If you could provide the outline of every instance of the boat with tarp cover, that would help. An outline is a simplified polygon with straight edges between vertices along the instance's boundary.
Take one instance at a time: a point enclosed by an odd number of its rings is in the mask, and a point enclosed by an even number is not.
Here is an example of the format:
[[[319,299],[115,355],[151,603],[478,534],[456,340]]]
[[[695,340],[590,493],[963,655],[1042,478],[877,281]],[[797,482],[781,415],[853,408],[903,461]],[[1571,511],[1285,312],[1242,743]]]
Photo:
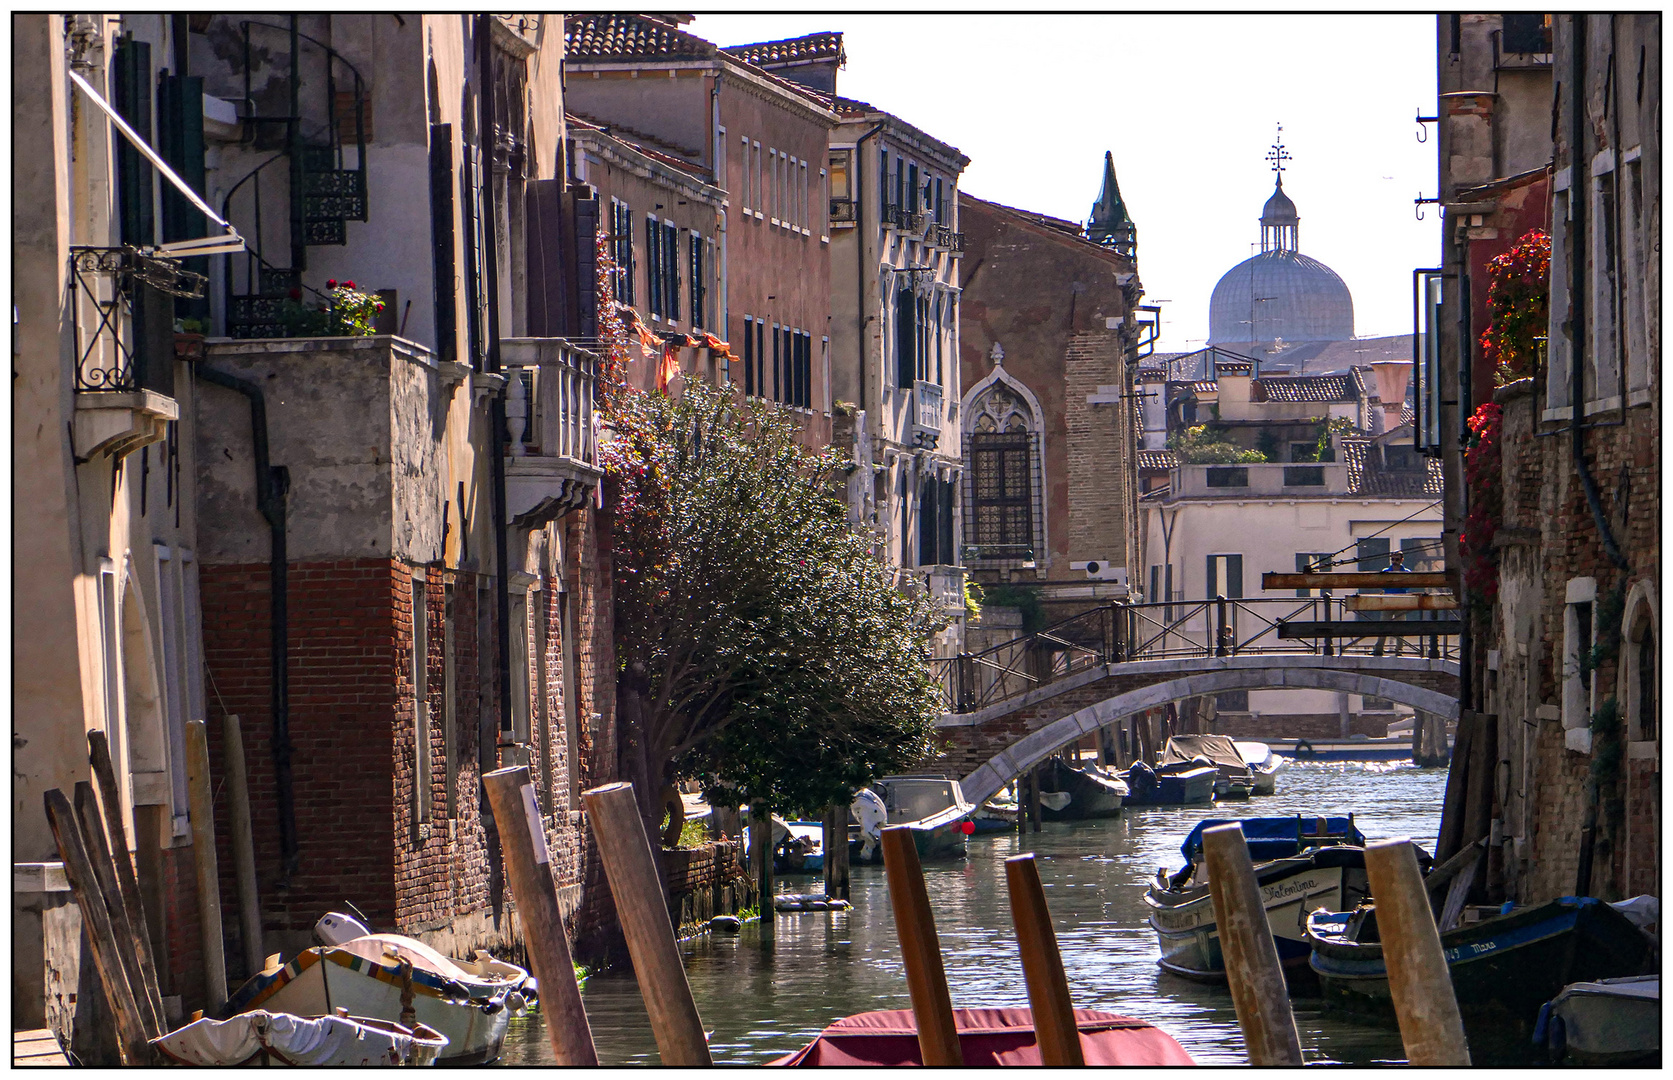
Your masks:
[[[799,1051],[768,1063],[775,1066],[922,1066],[914,1014],[909,1009],[862,1013],[844,1018],[824,1029],[813,1041]],[[1076,1009],[1074,1015],[1086,1066],[1156,1066],[1196,1064],[1170,1035],[1150,1023],[1106,1012]],[[1040,1066],[1042,1062],[1029,1008],[979,1008],[952,1010],[965,1066]]]
[[[1308,819],[1303,817],[1210,819],[1198,823],[1180,846],[1186,865],[1170,876],[1162,868],[1143,898],[1150,910],[1147,922],[1156,933],[1161,954],[1157,964],[1168,972],[1198,981],[1224,982],[1226,977],[1217,924],[1202,858],[1202,836],[1207,828],[1234,823],[1242,826],[1254,866],[1256,880],[1278,955],[1287,972],[1306,972],[1311,949],[1305,938],[1305,919],[1310,910],[1351,906],[1370,894],[1363,853],[1364,839],[1350,815]]]

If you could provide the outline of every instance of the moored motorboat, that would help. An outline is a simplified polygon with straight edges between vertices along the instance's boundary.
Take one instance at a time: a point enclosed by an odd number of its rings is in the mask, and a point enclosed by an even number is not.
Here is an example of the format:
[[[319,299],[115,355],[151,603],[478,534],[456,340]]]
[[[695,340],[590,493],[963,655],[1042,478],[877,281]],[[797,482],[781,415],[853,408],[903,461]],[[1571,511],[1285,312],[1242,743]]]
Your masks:
[[[1374,738],[1366,736],[1357,736],[1346,739],[1271,739],[1265,740],[1273,750],[1297,761],[1377,761],[1410,760],[1412,756],[1411,738]]]
[[[1255,867],[1256,880],[1280,960],[1287,970],[1306,970],[1311,949],[1304,936],[1306,914],[1316,908],[1355,902],[1368,895],[1369,887],[1364,865],[1363,838],[1349,816],[1310,820],[1289,817],[1234,819],[1242,826]],[[1202,861],[1202,835],[1207,828],[1233,822],[1214,818],[1197,823],[1182,845],[1185,867],[1169,877],[1163,870],[1144,896],[1150,911],[1148,922],[1156,934],[1161,953],[1158,964],[1171,973],[1199,981],[1224,982],[1226,977],[1215,913]]]
[[[1124,800],[1129,793],[1128,785],[1119,778],[1092,765],[1077,768],[1057,757],[1041,771],[1040,780],[1042,794],[1041,817],[1049,821],[1094,819],[1119,816]],[[1045,797],[1052,794],[1067,795],[1067,801],[1058,808]]]
[[[1245,799],[1254,791],[1255,779],[1251,769],[1231,739],[1222,735],[1203,734],[1170,737],[1165,745],[1160,760],[1162,767],[1186,764],[1212,765],[1219,773],[1214,789],[1217,798]]]
[[[882,803],[887,815],[887,825],[909,825],[920,859],[954,858],[965,855],[967,838],[976,829],[970,817],[976,808],[965,797],[957,780],[931,775],[886,777],[874,782],[869,789]],[[881,845],[864,843],[865,835],[851,837],[850,859],[857,862],[882,862]]]
[[[1617,909],[1594,898],[1564,897],[1449,929],[1440,936],[1456,998],[1468,1031],[1471,1025],[1501,1025],[1507,1020],[1531,1028],[1541,1005],[1558,995],[1566,984],[1650,973],[1652,940]],[[1315,912],[1308,920],[1306,937],[1311,949],[1310,963],[1329,1002],[1339,1006],[1390,1015],[1391,999],[1373,904]]]
[[[440,1059],[443,1064],[474,1064],[497,1059],[511,1014],[522,1011],[534,989],[527,970],[480,953],[476,961],[453,961],[418,940],[395,934],[369,934],[301,951],[287,963],[274,965],[251,978],[231,996],[222,1014],[227,1017],[257,1009],[306,1017],[333,1015],[342,1007],[352,1015],[399,1021],[406,995],[418,1022],[445,1035],[449,1042]]]
[[[1234,745],[1254,776],[1254,795],[1274,795],[1276,788],[1276,775],[1285,765],[1286,759],[1272,751],[1267,743],[1255,741],[1234,740]]]
[[[1545,1048],[1552,1061],[1569,1061],[1584,1065],[1659,1065],[1660,1047],[1659,973],[1576,983],[1564,987],[1557,997],[1540,1008],[1533,1035],[1534,1044]]]
[[[1020,808],[1014,800],[996,795],[983,803],[971,814],[971,820],[975,828],[975,834],[991,833],[1016,830]]]
[[[923,1064],[912,1010],[892,1010],[857,1014],[834,1022],[801,1050],[768,1063],[774,1066],[914,1066]],[[1146,1066],[1196,1064],[1176,1040],[1152,1024],[1105,1012],[1077,1008],[1073,1013],[1086,1066]],[[1031,1011],[1025,1008],[953,1009],[955,1027],[965,1066],[1038,1066],[1042,1064]]]
[[[271,1063],[310,1067],[362,1066],[432,1066],[449,1043],[446,1036],[420,1023],[410,1028],[388,1020],[337,1014],[307,1017],[255,1009],[221,1021],[204,1016],[150,1042],[168,1059],[182,1065],[206,1067],[233,1067],[251,1063],[264,1054]]]
[[[1118,775],[1128,786],[1129,792],[1124,801],[1127,806],[1186,805],[1208,803],[1213,800],[1218,771],[1211,766],[1200,766],[1188,763],[1154,769],[1143,761],[1135,761],[1128,769]]]

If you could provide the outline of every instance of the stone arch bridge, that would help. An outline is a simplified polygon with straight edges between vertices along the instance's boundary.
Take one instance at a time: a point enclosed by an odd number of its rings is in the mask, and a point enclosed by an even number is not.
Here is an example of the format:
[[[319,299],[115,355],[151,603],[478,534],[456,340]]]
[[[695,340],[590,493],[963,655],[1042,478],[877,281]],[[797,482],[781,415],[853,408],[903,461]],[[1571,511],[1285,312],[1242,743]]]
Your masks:
[[[997,793],[1012,779],[1085,735],[1167,702],[1224,691],[1262,689],[1323,689],[1388,699],[1446,719],[1457,719],[1459,670],[1454,647],[1444,635],[1420,636],[1422,622],[1400,623],[1412,636],[1395,637],[1373,622],[1361,637],[1286,638],[1284,624],[1302,621],[1337,627],[1350,620],[1330,621],[1336,599],[1292,599],[1105,606],[985,651],[939,661],[949,708],[939,720],[935,770],[960,779],[967,798],[976,804]]]

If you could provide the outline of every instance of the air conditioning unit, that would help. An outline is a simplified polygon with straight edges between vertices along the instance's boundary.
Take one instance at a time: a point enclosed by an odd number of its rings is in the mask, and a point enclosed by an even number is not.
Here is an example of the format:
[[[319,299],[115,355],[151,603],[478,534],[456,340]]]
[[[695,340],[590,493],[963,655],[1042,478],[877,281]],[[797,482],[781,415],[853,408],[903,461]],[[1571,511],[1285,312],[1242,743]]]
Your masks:
[[[1127,567],[1112,565],[1106,560],[1071,561],[1071,570],[1084,570],[1089,580],[1112,581],[1124,585],[1128,582]]]

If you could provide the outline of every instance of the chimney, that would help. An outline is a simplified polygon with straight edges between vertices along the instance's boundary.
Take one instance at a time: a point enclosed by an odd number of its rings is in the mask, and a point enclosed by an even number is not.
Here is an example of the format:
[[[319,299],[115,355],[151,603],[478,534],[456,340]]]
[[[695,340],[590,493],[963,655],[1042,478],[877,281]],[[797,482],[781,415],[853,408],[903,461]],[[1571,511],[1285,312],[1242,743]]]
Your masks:
[[[1381,433],[1387,433],[1399,425],[1400,414],[1404,404],[1412,367],[1411,362],[1404,360],[1379,360],[1371,364],[1375,376],[1379,400],[1383,415]]]
[[[1253,363],[1242,361],[1222,361],[1217,364],[1218,402],[1221,418],[1226,419],[1251,419],[1251,388],[1253,372]]]

